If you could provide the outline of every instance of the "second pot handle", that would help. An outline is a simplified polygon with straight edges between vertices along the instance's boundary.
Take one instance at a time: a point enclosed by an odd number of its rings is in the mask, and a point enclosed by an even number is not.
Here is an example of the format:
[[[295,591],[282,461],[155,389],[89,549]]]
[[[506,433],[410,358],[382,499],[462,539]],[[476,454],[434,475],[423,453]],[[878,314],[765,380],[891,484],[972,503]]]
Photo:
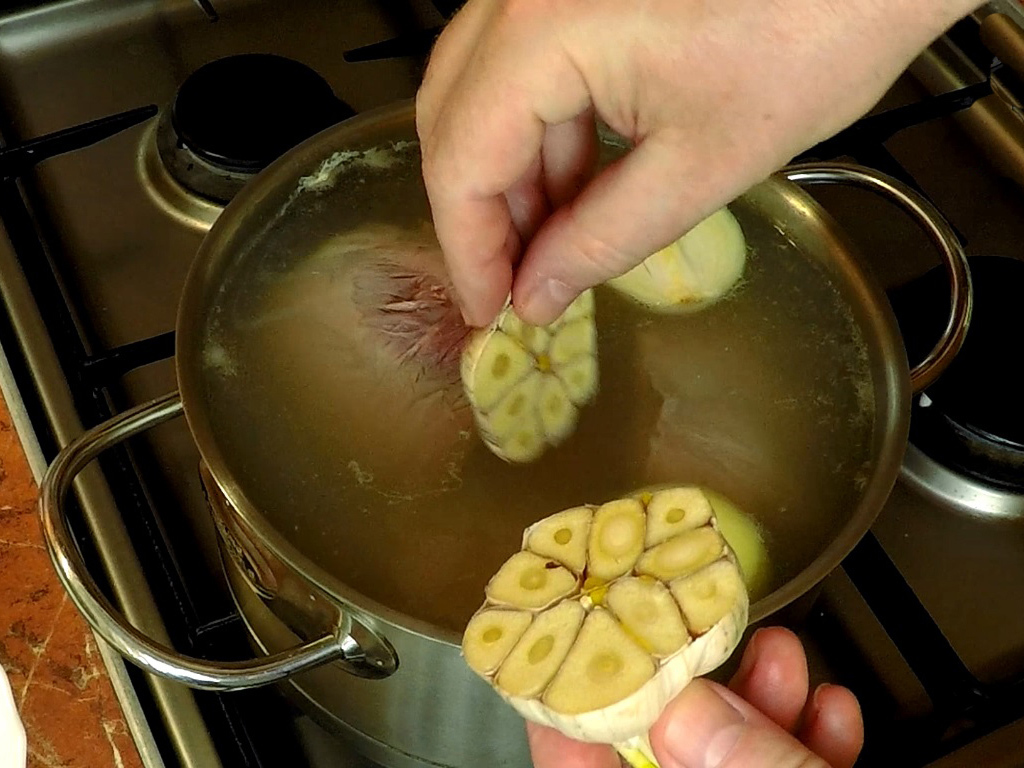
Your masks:
[[[132,626],[110,605],[88,573],[70,534],[64,511],[65,498],[77,474],[102,452],[135,435],[181,414],[183,409],[180,397],[173,393],[124,412],[84,433],[61,451],[47,471],[41,484],[40,507],[44,535],[51,558],[60,579],[78,609],[93,629],[117,651],[147,672],[179,682],[193,688],[209,690],[231,690],[255,687],[275,682],[326,663],[335,662],[359,677],[379,679],[392,675],[399,665],[392,646],[370,628],[361,624],[358,641],[347,631],[354,620],[346,621],[331,634],[261,659],[237,662],[213,661],[187,656],[157,643]]]
[[[950,317],[939,341],[923,361],[913,367],[910,372],[910,382],[913,393],[919,393],[935,382],[961,349],[969,326],[973,305],[973,289],[966,255],[955,233],[939,211],[923,196],[899,180],[869,168],[845,163],[814,163],[787,166],[779,173],[793,183],[808,185],[835,183],[848,184],[875,192],[895,202],[919,223],[942,254],[951,287]]]

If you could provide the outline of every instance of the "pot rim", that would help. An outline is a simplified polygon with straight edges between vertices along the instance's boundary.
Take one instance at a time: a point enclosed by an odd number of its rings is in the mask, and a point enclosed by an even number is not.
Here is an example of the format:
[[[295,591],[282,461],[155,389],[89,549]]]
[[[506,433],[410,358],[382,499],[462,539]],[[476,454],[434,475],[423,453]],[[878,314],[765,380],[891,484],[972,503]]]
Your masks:
[[[325,129],[281,156],[253,179],[230,201],[204,238],[189,268],[179,303],[176,324],[175,366],[185,418],[201,457],[223,497],[249,529],[284,564],[320,588],[356,616],[363,614],[432,640],[461,645],[461,634],[396,610],[354,589],[322,568],[287,540],[249,500],[229,469],[205,410],[196,405],[201,396],[198,374],[188,372],[197,369],[200,355],[194,346],[202,327],[196,308],[214,268],[249,210],[294,177],[295,166],[314,169],[325,160],[323,145],[336,147],[339,135],[365,136],[380,128],[414,119],[415,103],[410,99],[379,107]],[[873,438],[880,447],[858,506],[829,544],[806,567],[781,586],[750,606],[750,624],[773,614],[800,597],[834,570],[870,527],[884,505],[898,477],[909,434],[911,388],[908,362],[889,302],[839,228],[822,207],[794,183],[774,175],[764,182],[782,194],[803,220],[815,224],[831,249],[841,249],[852,257],[840,260],[841,271],[867,309],[860,320],[881,349],[876,350],[886,361],[884,381],[873,383],[889,393],[887,412],[874,414],[874,428],[884,433]]]

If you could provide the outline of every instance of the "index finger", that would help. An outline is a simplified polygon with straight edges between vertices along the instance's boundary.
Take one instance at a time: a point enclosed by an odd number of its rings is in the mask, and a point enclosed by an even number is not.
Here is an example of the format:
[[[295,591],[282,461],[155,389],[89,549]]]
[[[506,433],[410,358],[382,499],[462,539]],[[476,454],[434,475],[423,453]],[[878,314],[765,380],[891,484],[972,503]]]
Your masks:
[[[529,169],[541,146],[544,126],[529,115],[489,98],[467,102],[457,98],[437,119],[433,132],[423,146],[423,177],[433,217],[435,232],[466,321],[474,326],[489,323],[501,308],[511,288],[513,263],[519,253],[521,242],[504,193]]]
[[[489,322],[501,308],[512,286],[512,265],[522,248],[505,195],[540,156],[547,125],[569,120],[590,106],[586,88],[567,61],[556,40],[521,33],[528,20],[503,18],[497,29],[483,32],[487,36],[448,92],[430,133],[423,145],[423,176],[434,219],[436,235],[444,253],[447,267],[467,321],[477,326]]]

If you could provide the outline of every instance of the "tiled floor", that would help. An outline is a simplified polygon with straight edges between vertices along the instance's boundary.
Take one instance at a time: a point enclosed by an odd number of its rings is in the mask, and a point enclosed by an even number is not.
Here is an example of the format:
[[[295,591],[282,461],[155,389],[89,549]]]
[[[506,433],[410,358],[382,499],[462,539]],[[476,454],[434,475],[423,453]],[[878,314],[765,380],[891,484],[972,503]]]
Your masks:
[[[30,768],[130,768],[142,766],[109,681],[94,638],[56,578],[43,543],[36,511],[37,490],[4,402],[0,396],[0,662],[7,674],[27,732]]]

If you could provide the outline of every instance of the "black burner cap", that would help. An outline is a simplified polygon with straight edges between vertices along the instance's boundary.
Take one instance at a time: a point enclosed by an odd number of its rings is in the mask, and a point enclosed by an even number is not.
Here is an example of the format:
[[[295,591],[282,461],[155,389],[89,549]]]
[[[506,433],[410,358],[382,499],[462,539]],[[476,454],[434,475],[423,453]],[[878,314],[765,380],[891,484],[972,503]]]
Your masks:
[[[1020,380],[1024,360],[1020,350],[1024,344],[1024,261],[1009,257],[986,256],[969,258],[975,297],[974,311],[963,348],[948,369],[926,392],[927,398],[915,400],[911,429],[911,441],[935,460],[978,478],[1017,488],[1024,484],[1024,404]],[[922,277],[890,293],[890,299],[899,321],[910,361],[922,360],[937,340],[948,316],[949,296],[948,278],[943,268],[936,268]]]
[[[240,173],[259,171],[285,152],[312,135],[353,114],[352,110],[336,98],[329,84],[317,73],[300,62],[270,54],[243,54],[220,59],[204,65],[188,77],[179,89],[170,114],[173,127],[180,141],[198,157],[214,166]]]

